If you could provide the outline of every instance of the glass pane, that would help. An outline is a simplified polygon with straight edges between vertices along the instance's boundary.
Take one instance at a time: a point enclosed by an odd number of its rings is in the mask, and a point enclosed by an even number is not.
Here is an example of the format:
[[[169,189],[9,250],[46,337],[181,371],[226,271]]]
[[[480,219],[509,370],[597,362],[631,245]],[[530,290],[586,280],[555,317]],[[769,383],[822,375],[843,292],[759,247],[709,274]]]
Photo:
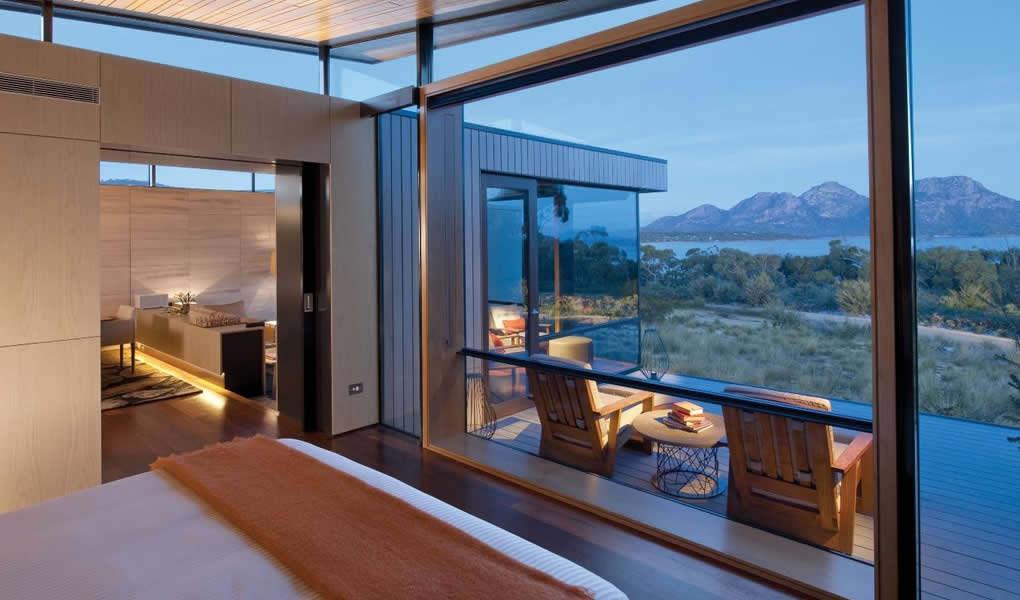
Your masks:
[[[259,192],[275,192],[275,174],[255,173],[254,176],[254,191]]]
[[[60,44],[233,77],[313,92],[319,92],[318,56],[314,53],[294,52],[143,30],[126,27],[74,20],[72,11],[63,11],[54,20],[54,40]]]
[[[0,34],[4,34],[33,39],[41,39],[41,30],[42,26],[41,13],[39,7],[18,3],[0,1]]]
[[[352,45],[336,48],[331,51],[330,68],[330,95],[356,101],[368,99],[400,88],[417,85],[416,41],[414,33],[388,37]]]
[[[589,336],[599,351],[600,367],[609,370],[624,370],[638,362],[639,344],[637,288],[638,268],[637,193],[633,191],[571,185],[542,181],[538,183],[539,305],[542,341],[575,334]]]
[[[466,361],[469,413],[477,407],[494,420],[491,428],[469,418],[469,429],[496,442],[610,478],[612,481],[667,499],[681,501],[799,542],[873,561],[872,481],[869,454],[865,449],[850,462],[858,467],[838,485],[830,465],[858,438],[857,432],[795,419],[766,417],[761,411],[726,411],[719,405],[699,400],[701,415],[679,415],[669,420],[673,404],[689,400],[683,389],[738,395],[831,413],[871,419],[872,380],[869,189],[865,15],[861,5],[464,104],[466,338],[471,347],[484,347],[478,320],[479,265],[488,265],[488,285],[504,279],[507,285],[523,285],[521,242],[492,244],[492,224],[483,229],[479,181],[491,172],[537,182],[538,317],[533,350],[554,360],[573,359],[598,371],[656,380],[679,387],[674,395],[655,394],[650,406],[635,403],[620,413],[620,421],[652,443],[617,448],[611,465],[549,450],[545,427],[562,436],[587,416],[550,411],[541,380],[497,361]],[[635,392],[620,386],[564,385],[602,408]],[[706,445],[672,443],[669,427],[702,428],[711,422]],[[490,244],[472,244],[477,230],[489,231]],[[820,525],[824,509],[840,519],[831,526]],[[530,226],[519,211],[512,227]],[[525,304],[520,294],[504,300],[511,304]],[[732,490],[752,490],[753,499]],[[866,436],[854,448],[867,448]]]
[[[525,232],[528,196],[526,191],[490,186],[486,191],[486,221],[487,275],[489,325],[488,348],[502,352],[525,352],[527,306],[527,238]]]
[[[150,185],[150,166],[145,164],[123,163],[102,161],[100,164],[100,183],[106,185],[141,186],[146,186]]]
[[[1014,32],[1020,6],[991,0],[977,0],[963,4],[948,2],[911,2],[911,23],[915,185],[914,190],[918,341],[921,590],[926,597],[1015,597],[1020,583],[1020,564],[1014,550],[1020,546],[1020,495],[1016,483],[1020,476],[1020,248],[1020,181],[1016,166],[1020,150],[1020,42]],[[972,477],[976,485],[961,485],[961,477]]]
[[[172,187],[217,190],[252,191],[252,172],[246,172],[180,167],[156,165],[155,174],[157,187]]]
[[[446,30],[462,28],[462,24],[436,27],[435,36],[439,45],[434,54],[434,79],[438,80],[554,45],[692,3],[695,0],[655,0],[626,7],[521,30],[446,47],[441,46],[443,39],[448,36]]]

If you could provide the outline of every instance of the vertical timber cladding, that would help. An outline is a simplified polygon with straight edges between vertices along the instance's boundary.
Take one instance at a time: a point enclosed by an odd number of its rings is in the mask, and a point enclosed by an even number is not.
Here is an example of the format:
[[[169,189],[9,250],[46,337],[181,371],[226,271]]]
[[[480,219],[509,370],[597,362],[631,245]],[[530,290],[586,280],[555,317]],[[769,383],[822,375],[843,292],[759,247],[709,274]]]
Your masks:
[[[421,436],[420,320],[419,301],[420,281],[418,220],[418,124],[416,116],[402,113],[389,113],[378,116],[379,176],[380,343],[380,420],[384,424],[414,435]]]
[[[400,111],[378,116],[379,173],[380,305],[381,423],[417,435],[421,435],[420,343],[418,248],[417,159],[418,127],[417,114]],[[455,282],[464,295],[457,301],[469,307],[470,314],[482,314],[480,291],[481,260],[479,197],[481,173],[488,172],[596,186],[605,186],[649,192],[666,190],[667,164],[664,160],[580,145],[465,123],[456,143],[463,143],[461,177],[462,210],[457,208],[457,217],[467,220],[464,226],[458,225],[458,235],[463,235],[464,283],[457,277]],[[464,346],[482,347],[485,325],[472,318],[466,325]],[[453,185],[457,172],[444,172],[444,184]],[[430,196],[430,207],[443,210],[435,206],[436,198]],[[440,222],[438,227],[449,228],[451,221]]]

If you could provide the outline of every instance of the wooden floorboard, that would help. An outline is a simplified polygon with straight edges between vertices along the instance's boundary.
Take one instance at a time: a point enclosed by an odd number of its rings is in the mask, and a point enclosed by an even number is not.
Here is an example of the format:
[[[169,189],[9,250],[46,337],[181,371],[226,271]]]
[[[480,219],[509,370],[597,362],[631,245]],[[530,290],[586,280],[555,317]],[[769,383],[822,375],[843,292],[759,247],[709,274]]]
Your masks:
[[[1017,434],[1008,429],[960,420],[923,415],[921,419],[921,496],[922,586],[924,598],[952,600],[1020,598],[1020,485],[1020,454],[1014,445],[1006,443],[1006,437]],[[538,453],[541,430],[536,411],[530,409],[499,421],[494,440],[532,454]],[[655,458],[624,447],[618,456],[614,481],[660,495],[649,482],[655,470]],[[873,520],[859,513],[856,517],[854,556],[869,561],[873,560],[874,547]],[[706,501],[682,501],[722,515],[726,514],[725,495]],[[720,458],[724,462],[725,450],[720,450]],[[725,477],[725,468],[720,468],[720,475]]]
[[[430,452],[423,451],[417,439],[378,425],[333,438],[300,432],[295,424],[270,409],[206,388],[201,395],[122,408],[103,412],[103,480],[107,482],[144,472],[157,457],[194,450],[213,443],[257,434],[304,439],[378,470],[554,552],[611,581],[633,600],[689,598],[759,600],[802,597],[769,583],[750,578],[724,566],[687,553],[576,508],[532,492]]]

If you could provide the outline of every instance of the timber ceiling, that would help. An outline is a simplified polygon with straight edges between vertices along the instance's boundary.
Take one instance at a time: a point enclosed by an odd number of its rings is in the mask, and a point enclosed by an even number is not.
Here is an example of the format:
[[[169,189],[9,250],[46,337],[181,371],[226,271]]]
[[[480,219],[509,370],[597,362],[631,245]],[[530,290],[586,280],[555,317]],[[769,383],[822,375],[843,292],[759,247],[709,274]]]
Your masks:
[[[80,4],[86,4],[170,19],[189,21],[211,26],[251,32],[269,36],[319,43],[358,37],[373,32],[405,30],[420,20],[440,20],[444,17],[477,14],[537,4],[532,0],[80,0]]]

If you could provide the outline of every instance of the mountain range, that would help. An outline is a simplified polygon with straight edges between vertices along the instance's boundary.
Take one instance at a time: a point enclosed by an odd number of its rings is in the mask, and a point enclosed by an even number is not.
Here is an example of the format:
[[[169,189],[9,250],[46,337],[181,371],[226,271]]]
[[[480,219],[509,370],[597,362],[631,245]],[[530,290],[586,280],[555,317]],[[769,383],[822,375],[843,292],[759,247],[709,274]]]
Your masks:
[[[711,204],[704,204],[680,215],[661,217],[642,228],[642,233],[662,238],[687,237],[692,234],[739,233],[748,239],[757,234],[769,237],[784,235],[804,237],[867,235],[869,231],[869,198],[836,182],[827,182],[813,187],[798,196],[788,192],[759,192],[728,209],[721,209]],[[1020,201],[992,192],[974,179],[964,176],[922,178],[915,182],[915,214],[917,234],[923,236],[1020,234]]]

